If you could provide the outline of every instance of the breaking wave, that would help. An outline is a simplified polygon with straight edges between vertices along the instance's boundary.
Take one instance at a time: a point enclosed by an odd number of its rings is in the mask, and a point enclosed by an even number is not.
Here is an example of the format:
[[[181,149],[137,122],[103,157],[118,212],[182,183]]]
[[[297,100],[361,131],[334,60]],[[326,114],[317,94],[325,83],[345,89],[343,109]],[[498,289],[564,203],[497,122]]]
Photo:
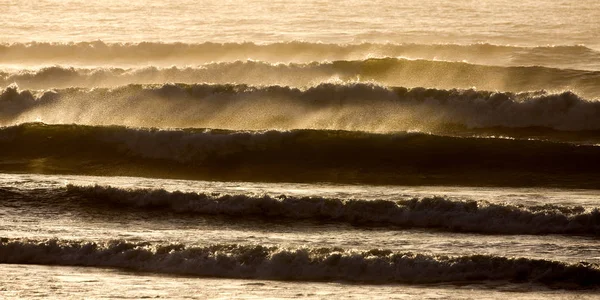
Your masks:
[[[0,87],[16,83],[22,88],[33,89],[80,87],[113,87],[133,83],[143,84],[172,82],[189,83],[209,82],[218,84],[235,83],[243,83],[253,85],[309,86],[325,82],[376,82],[384,85],[418,87],[432,87],[446,89],[476,87],[481,90],[492,90],[518,92],[544,89],[554,91],[571,90],[588,98],[600,98],[600,71],[586,71],[567,69],[558,69],[534,66],[530,67],[508,67],[486,66],[454,62],[384,58],[366,60],[276,64],[259,61],[243,61],[212,63],[194,67],[180,67],[160,68],[154,67],[132,68],[94,68],[90,69],[54,66],[35,70],[0,73]]]
[[[330,60],[362,60],[368,58],[395,57],[404,57],[433,60],[464,61],[480,64],[502,65],[506,66],[537,65],[564,68],[600,69],[600,53],[584,46],[516,47],[512,46],[485,44],[458,45],[454,44],[381,44],[364,43],[360,44],[335,44],[295,42],[264,44],[244,43],[207,43],[197,44],[175,43],[105,43],[97,40],[96,42],[62,43],[17,43],[0,45],[0,60],[5,63],[36,64],[62,64],[131,65],[148,64],[169,66],[175,64],[185,65],[221,61],[231,61],[252,59],[273,62],[304,62]]]
[[[450,282],[503,281],[534,283],[569,289],[596,288],[600,285],[600,270],[597,265],[587,263],[569,264],[554,261],[479,255],[452,257],[413,253],[399,253],[381,249],[358,251],[335,248],[308,248],[290,249],[273,246],[224,244],[205,246],[189,246],[181,244],[153,244],[142,242],[137,243],[118,240],[102,243],[81,241],[45,240],[24,240],[1,238],[0,243],[0,263],[60,265],[122,268],[137,271],[217,277],[309,281],[344,281],[374,283],[405,283],[420,284]]]
[[[529,206],[455,200],[439,197],[391,201],[378,200],[339,199],[316,197],[296,197],[283,195],[276,197],[265,195],[261,196],[170,192],[163,190],[127,189],[99,186],[80,186],[68,185],[64,198],[79,205],[88,205],[137,208],[191,214],[220,215],[243,217],[255,216],[269,218],[327,220],[352,223],[356,225],[368,224],[409,228],[424,228],[450,231],[492,234],[567,234],[600,235],[600,211],[596,209],[588,211],[582,207],[559,206],[550,204],[539,206]],[[54,191],[61,195],[63,191]]]
[[[130,85],[111,89],[101,88],[89,89],[75,88],[54,90],[43,92],[20,90],[14,86],[7,87],[0,95],[0,124],[9,125],[28,122],[41,121],[48,123],[72,123],[96,125],[116,125],[177,128],[191,127],[259,130],[268,129],[293,129],[302,128],[386,132],[407,130],[438,131],[453,123],[470,128],[503,127],[512,128],[543,127],[555,130],[600,130],[600,102],[587,100],[571,92],[554,94],[543,91],[520,93],[507,93],[471,90],[388,87],[371,84],[340,84],[324,83],[308,88],[297,88],[282,86],[262,86],[207,84]]]
[[[0,169],[23,172],[120,175],[225,180],[311,182],[353,182],[391,184],[444,184],[537,186],[550,185],[580,187],[599,187],[600,147],[539,141],[485,138],[464,138],[415,133],[400,133],[378,134],[362,132],[317,130],[267,131],[236,131],[197,129],[175,130],[139,129],[114,126],[48,125],[33,123],[0,129]]]

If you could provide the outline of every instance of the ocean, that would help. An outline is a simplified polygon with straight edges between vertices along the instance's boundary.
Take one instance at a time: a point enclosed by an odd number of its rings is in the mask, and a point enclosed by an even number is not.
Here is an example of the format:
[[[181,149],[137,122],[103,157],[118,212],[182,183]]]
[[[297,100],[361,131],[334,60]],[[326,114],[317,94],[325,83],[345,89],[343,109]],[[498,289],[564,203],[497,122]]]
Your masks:
[[[280,0],[162,1],[0,0],[0,275],[0,299],[143,299],[335,299],[598,299],[600,285],[600,2],[591,0],[367,1]]]

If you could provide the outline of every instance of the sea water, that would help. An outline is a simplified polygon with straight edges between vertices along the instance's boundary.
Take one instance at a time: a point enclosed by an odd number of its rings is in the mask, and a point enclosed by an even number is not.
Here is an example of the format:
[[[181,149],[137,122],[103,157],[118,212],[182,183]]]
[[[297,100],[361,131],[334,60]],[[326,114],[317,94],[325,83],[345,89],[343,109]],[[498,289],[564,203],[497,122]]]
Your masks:
[[[600,282],[598,235],[600,231],[600,149],[600,4],[596,1],[259,1],[0,1],[0,190],[0,298],[354,298],[593,299]]]

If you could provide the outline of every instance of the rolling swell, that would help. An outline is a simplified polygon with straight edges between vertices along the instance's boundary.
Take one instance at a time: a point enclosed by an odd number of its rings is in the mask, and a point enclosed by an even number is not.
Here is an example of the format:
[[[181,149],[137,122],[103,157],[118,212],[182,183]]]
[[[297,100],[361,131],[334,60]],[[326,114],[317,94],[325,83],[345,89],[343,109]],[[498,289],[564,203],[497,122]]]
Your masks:
[[[504,127],[511,128],[541,127],[553,130],[584,131],[600,131],[600,102],[587,100],[571,92],[554,94],[543,91],[520,93],[506,93],[471,90],[447,90],[420,88],[386,87],[373,84],[338,84],[324,83],[308,88],[296,88],[284,86],[257,86],[222,84],[197,84],[131,85],[110,89],[101,88],[91,89],[74,88],[53,90],[44,92],[21,90],[14,86],[7,87],[0,95],[0,124],[8,125],[42,120],[47,123],[74,123],[96,125],[123,125],[127,126],[181,128],[189,127],[261,130],[270,129],[292,129],[303,128],[384,132],[410,130],[441,132],[451,124],[472,128]]]
[[[510,258],[482,255],[452,257],[413,253],[398,253],[387,250],[352,251],[336,248],[310,248],[288,249],[274,246],[217,244],[203,247],[178,244],[163,244],[137,243],[118,240],[103,243],[80,241],[46,240],[24,240],[1,238],[0,243],[0,263],[112,267],[139,271],[216,277],[316,281],[326,280],[374,283],[392,283],[397,282],[417,284],[473,281],[504,281],[533,283],[568,289],[597,288],[600,284],[600,271],[596,265],[587,263],[569,264],[553,261],[522,258]]]
[[[187,214],[222,215],[242,218],[252,216],[267,218],[325,220],[351,223],[357,226],[362,224],[386,226],[397,226],[405,228],[423,228],[457,232],[468,232],[490,234],[559,234],[600,235],[600,213],[598,209],[587,211],[582,207],[555,206],[551,204],[540,206],[529,206],[454,200],[441,197],[391,201],[379,200],[338,199],[317,197],[296,197],[283,195],[276,197],[265,195],[261,196],[171,192],[163,190],[127,189],[99,186],[80,186],[68,185],[64,197],[62,191],[55,191],[59,198],[81,205],[121,208],[130,208],[169,211]]]
[[[143,84],[172,82],[191,83],[206,82],[224,84],[237,82],[253,85],[309,86],[325,82],[354,82],[369,81],[391,86],[430,87],[446,89],[475,87],[482,90],[493,90],[517,92],[537,90],[565,91],[571,90],[587,98],[600,98],[600,71],[587,71],[568,69],[559,69],[535,66],[527,67],[504,67],[479,65],[456,62],[384,58],[346,61],[276,64],[259,61],[242,61],[211,63],[196,67],[168,68],[149,67],[128,69],[120,68],[94,68],[88,69],[53,66],[34,71],[0,72],[0,86],[6,86],[16,82],[21,88],[34,89],[79,87],[112,87],[133,83]]]
[[[0,60],[5,63],[44,64],[70,64],[74,63],[104,65],[140,65],[138,63],[163,65],[203,63],[218,61],[229,61],[253,59],[271,62],[305,62],[329,60],[361,60],[366,58],[397,57],[406,57],[432,60],[467,61],[474,63],[509,66],[536,65],[563,68],[576,68],[600,70],[600,53],[584,46],[521,47],[487,44],[458,45],[454,44],[380,44],[367,43],[357,44],[334,44],[295,42],[265,44],[243,43],[203,43],[199,44],[146,42],[140,43],[107,43],[96,41],[64,44],[58,43],[26,43],[0,44]]]
[[[375,134],[362,132],[307,130],[277,131],[237,131],[192,129],[180,130],[137,129],[121,127],[100,127],[73,125],[24,124],[0,129],[0,168],[5,171],[52,173],[121,175],[223,180],[310,182],[345,182],[389,184],[439,184],[531,186],[562,186],[592,188],[600,185],[599,163],[600,147],[537,141],[501,139],[448,137],[414,133]]]

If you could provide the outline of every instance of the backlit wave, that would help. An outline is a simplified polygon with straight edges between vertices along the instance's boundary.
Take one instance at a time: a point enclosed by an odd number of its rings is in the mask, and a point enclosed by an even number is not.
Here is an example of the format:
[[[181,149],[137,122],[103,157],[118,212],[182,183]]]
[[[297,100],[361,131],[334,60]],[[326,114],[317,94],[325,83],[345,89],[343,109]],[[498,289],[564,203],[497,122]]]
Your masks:
[[[377,134],[362,132],[321,130],[261,131],[236,131],[197,129],[175,130],[141,129],[112,126],[108,127],[96,126],[25,124],[0,129],[0,169],[7,171],[46,173],[124,175],[223,180],[310,182],[339,182],[397,184],[457,184],[482,185],[597,187],[600,183],[599,168],[600,147],[596,146],[514,139],[450,137],[418,133],[399,133]]]
[[[571,92],[553,94],[544,91],[521,93],[506,93],[472,90],[389,87],[372,84],[351,83],[347,84],[321,84],[307,88],[298,88],[283,86],[262,86],[207,84],[128,85],[112,89],[101,88],[89,89],[75,88],[38,91],[21,90],[14,86],[4,89],[0,95],[0,124],[7,125],[39,121],[47,123],[72,123],[96,125],[121,125],[143,127],[181,128],[185,127],[262,130],[267,129],[318,129],[351,130],[383,132],[413,130],[438,132],[449,124],[457,124],[469,128],[480,128],[500,126],[510,128],[541,127],[557,130],[579,131],[600,130],[600,102],[587,100]]]
[[[380,59],[348,60],[302,63],[271,63],[260,61],[242,61],[211,63],[189,67],[175,67],[163,68],[152,66],[137,68],[78,68],[54,66],[35,70],[5,71],[0,73],[0,86],[5,86],[15,83],[24,89],[36,89],[82,87],[112,87],[134,83],[141,84],[159,84],[174,82],[193,84],[206,82],[216,84],[240,83],[254,85],[280,85],[301,87],[312,86],[322,83],[372,82],[390,86],[425,87],[447,89],[460,88],[464,89],[475,88],[483,90],[519,92],[537,90],[548,90],[554,92],[570,90],[590,99],[600,98],[600,71],[587,71],[533,66],[529,67],[503,67],[478,65],[459,62],[382,58]]]
[[[266,44],[242,43],[202,43],[198,44],[178,43],[156,43],[152,42],[132,43],[107,43],[96,41],[94,42],[62,43],[17,43],[0,45],[0,60],[5,64],[52,64],[127,65],[151,64],[164,66],[196,64],[217,61],[231,61],[252,59],[273,62],[305,62],[329,60],[360,60],[368,58],[395,57],[403,57],[433,60],[466,61],[479,64],[500,65],[504,66],[537,65],[562,68],[591,69],[600,70],[600,53],[584,46],[558,46],[520,47],[503,45],[483,44],[460,45],[456,44],[375,44],[371,43],[353,44],[334,44],[299,42],[289,42]]]
[[[357,225],[370,224],[408,228],[418,228],[437,229],[447,231],[493,234],[569,234],[600,235],[600,213],[598,209],[588,211],[581,207],[571,207],[548,204],[541,206],[521,206],[505,204],[494,204],[483,202],[454,200],[442,197],[435,197],[395,201],[323,198],[321,197],[265,196],[168,192],[164,190],[132,189],[125,189],[101,186],[80,186],[68,185],[65,193],[61,190],[47,191],[54,195],[47,197],[68,201],[76,205],[123,208],[147,209],[191,214],[232,216],[245,218],[255,216],[270,219],[274,218],[324,220],[347,222]],[[39,202],[44,198],[35,195]]]
[[[118,240],[107,242],[48,240],[24,240],[1,238],[0,243],[0,263],[57,265],[123,268],[138,271],[214,277],[317,281],[345,281],[371,283],[405,283],[420,284],[450,282],[503,281],[526,282],[569,289],[596,288],[600,285],[600,271],[596,265],[586,263],[569,264],[553,261],[479,255],[452,257],[413,253],[398,253],[383,249],[374,249],[367,251],[355,251],[336,248],[306,248],[290,249],[273,246],[222,244],[203,246],[189,246],[181,244],[171,244],[159,245]]]

